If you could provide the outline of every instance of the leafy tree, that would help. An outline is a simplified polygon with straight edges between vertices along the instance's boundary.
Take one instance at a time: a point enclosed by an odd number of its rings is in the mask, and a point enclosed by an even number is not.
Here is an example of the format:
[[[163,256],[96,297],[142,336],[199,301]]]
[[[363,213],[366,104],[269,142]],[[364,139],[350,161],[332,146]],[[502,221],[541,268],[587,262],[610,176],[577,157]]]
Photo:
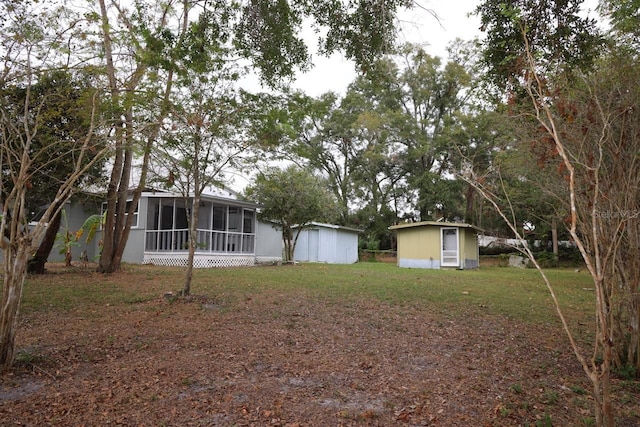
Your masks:
[[[69,71],[58,70],[45,74],[29,88],[31,99],[29,113],[40,117],[40,127],[32,142],[32,151],[41,151],[40,160],[43,164],[33,164],[34,171],[31,177],[31,187],[26,200],[28,214],[32,218],[44,207],[53,202],[53,198],[61,182],[64,182],[74,169],[75,148],[78,140],[85,136],[91,124],[91,94],[96,90],[91,87],[93,76],[81,70],[73,75]],[[28,270],[33,273],[43,273],[46,261],[54,245],[60,224],[61,216],[59,212],[66,200],[60,200],[54,210],[57,214],[53,215],[42,239],[29,263]],[[85,186],[98,183],[104,162],[101,158],[79,182],[77,186]],[[13,88],[16,98],[7,101],[15,105],[23,105],[27,95],[25,87]],[[100,149],[96,144],[92,150]],[[89,162],[92,158],[85,158],[85,162]]]
[[[373,114],[368,111],[368,100],[355,91],[350,90],[341,100],[335,93],[327,93],[315,99],[299,93],[293,94],[287,103],[285,112],[291,128],[289,143],[280,145],[281,157],[296,163],[302,163],[326,177],[330,188],[337,200],[340,212],[339,223],[347,226],[351,220],[351,211],[354,205],[358,203],[358,186],[363,183],[358,179],[366,166],[362,163],[362,159],[371,148],[369,141],[363,137],[359,123]],[[375,167],[382,166],[385,162],[377,161]]]
[[[613,36],[616,44],[620,44],[621,39],[625,41],[630,46],[632,51],[636,54],[640,45],[640,2],[637,0],[600,0],[600,7],[609,18],[613,28]]]
[[[453,159],[454,169],[460,171],[465,168],[471,169],[476,175],[483,176],[495,165],[497,153],[513,142],[516,133],[512,131],[511,122],[498,112],[486,109],[483,109],[459,116],[459,126],[451,133],[451,138],[460,154]],[[465,201],[464,220],[496,234],[500,234],[492,220],[486,217],[481,201],[477,200],[475,188],[469,183],[464,191]]]
[[[395,247],[392,233],[388,229],[389,225],[398,223],[398,219],[409,206],[405,196],[412,193],[405,178],[407,173],[401,147],[394,139],[394,135],[385,119],[385,115],[367,108],[367,104],[357,92],[350,90],[345,99],[350,105],[360,106],[361,110],[352,126],[355,137],[361,147],[353,163],[353,179],[355,186],[355,199],[361,207],[356,216],[355,224],[365,230],[366,240],[371,249],[391,249]]]
[[[606,317],[600,319],[602,330],[600,348],[603,353],[610,352],[611,364],[616,369],[630,368],[640,374],[640,272],[637,267],[640,253],[640,213],[638,209],[640,197],[640,166],[637,159],[640,148],[640,122],[634,113],[639,104],[637,82],[640,77],[637,60],[630,60],[623,49],[613,53],[599,64],[597,71],[588,75],[574,88],[566,88],[557,94],[553,110],[549,112],[555,122],[561,124],[554,137],[562,142],[564,150],[555,155],[547,156],[544,170],[548,174],[573,186],[554,190],[555,199],[563,202],[563,211],[572,217],[575,222],[573,233],[579,236],[584,258],[602,298],[598,303]],[[547,137],[540,144],[557,144],[551,138]]]
[[[463,65],[458,62],[451,62],[442,67],[439,58],[432,58],[417,46],[405,46],[398,55],[381,60],[372,65],[366,76],[359,77],[350,85],[346,95],[341,100],[334,94],[326,94],[316,99],[295,94],[289,101],[284,113],[276,120],[288,143],[282,146],[289,154],[286,158],[295,162],[302,162],[328,177],[330,187],[338,199],[341,210],[341,223],[365,227],[369,243],[378,246],[384,241],[384,246],[392,245],[387,227],[401,216],[413,215],[414,210],[418,210],[422,219],[442,215],[452,217],[460,216],[460,183],[446,177],[453,161],[449,134],[465,98],[465,92],[471,81]],[[354,206],[363,210],[354,216],[350,212]],[[288,129],[281,122],[288,123]]]
[[[314,221],[332,221],[335,216],[335,200],[326,189],[326,184],[306,170],[293,165],[285,169],[271,168],[257,176],[254,183],[245,189],[245,197],[260,204],[259,218],[273,222],[282,228],[286,261],[292,261],[299,232],[306,228]]]
[[[150,177],[150,181],[160,183],[170,189],[176,189],[183,197],[189,213],[187,220],[189,228],[188,251],[188,259],[182,295],[190,295],[195,253],[198,243],[197,228],[201,196],[207,188],[219,185],[225,180],[225,171],[230,168],[239,169],[245,164],[251,152],[251,139],[237,131],[242,128],[245,113],[231,85],[239,75],[232,69],[219,71],[213,78],[193,76],[188,85],[189,92],[180,105],[176,105],[166,120],[166,125],[161,136],[163,144],[155,147]]]
[[[538,59],[537,66],[545,68],[542,74],[577,68],[588,69],[592,64],[604,42],[597,30],[596,19],[580,16],[581,0],[485,0],[477,7],[476,12],[481,18],[481,28],[486,34],[483,44],[483,62],[491,82],[501,88],[517,91],[523,77],[522,70],[527,68],[527,52],[534,52]]]
[[[338,203],[340,213],[338,221],[341,225],[347,225],[349,221],[350,205],[353,197],[353,160],[358,154],[358,147],[350,127],[351,123],[354,119],[352,112],[347,110],[336,94],[329,92],[315,99],[297,91],[282,102],[281,109],[282,120],[280,124],[282,131],[288,134],[285,142],[276,147],[277,157],[312,168],[327,178],[328,184]]]
[[[403,165],[408,184],[415,192],[414,208],[419,212],[420,219],[460,216],[458,207],[461,201],[457,196],[459,184],[445,177],[451,166],[452,152],[449,133],[456,122],[456,117],[463,107],[467,89],[471,83],[471,78],[463,64],[451,61],[443,65],[440,58],[430,56],[421,47],[406,45],[394,61],[390,58],[379,62],[360,87],[364,96],[371,98],[374,109],[385,124]]]

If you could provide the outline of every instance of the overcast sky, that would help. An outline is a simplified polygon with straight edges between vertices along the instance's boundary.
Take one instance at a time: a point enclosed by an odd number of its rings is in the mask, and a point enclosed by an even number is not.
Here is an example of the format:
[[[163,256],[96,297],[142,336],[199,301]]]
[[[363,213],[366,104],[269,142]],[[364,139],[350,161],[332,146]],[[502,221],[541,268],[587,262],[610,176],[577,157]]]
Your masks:
[[[446,59],[447,55],[446,48],[454,39],[470,40],[476,37],[482,37],[479,18],[474,15],[469,16],[482,0],[419,0],[424,7],[432,10],[438,16],[439,21],[431,14],[423,9],[418,8],[400,13],[400,31],[398,35],[398,42],[409,42],[423,45],[428,54]],[[354,79],[356,75],[353,63],[345,60],[341,54],[334,54],[330,59],[314,55],[314,67],[311,71],[299,75],[293,86],[312,96],[318,96],[329,91],[344,93],[347,87]],[[586,7],[594,10],[598,0],[585,0]],[[247,89],[260,90],[254,78]],[[246,179],[238,179],[241,188],[246,184]]]
[[[480,0],[433,0],[421,2],[423,6],[432,10],[437,14],[440,22],[431,14],[423,9],[418,8],[400,13],[400,30],[397,41],[421,44],[430,55],[446,58],[446,48],[449,43],[457,38],[468,40],[480,35],[479,26],[479,19],[475,16],[467,16],[478,4]],[[300,75],[293,86],[303,90],[309,95],[316,96],[328,91],[344,92],[348,84],[354,80],[355,74],[353,63],[344,60],[343,55],[335,54],[330,59],[314,55],[314,68],[309,72]]]
[[[472,13],[482,0],[417,0],[423,7],[431,10],[438,16],[439,21],[431,14],[424,9],[418,8],[401,12],[399,16],[400,22],[399,42],[409,42],[423,45],[428,54],[446,59],[447,55],[446,48],[454,39],[470,40],[476,37],[482,37],[479,18]],[[313,96],[317,96],[328,91],[344,93],[348,84],[352,82],[356,75],[353,63],[344,60],[343,55],[335,54],[330,59],[314,55],[315,67],[308,73],[300,74],[293,86],[300,89]],[[584,0],[584,7],[592,17],[598,0]]]

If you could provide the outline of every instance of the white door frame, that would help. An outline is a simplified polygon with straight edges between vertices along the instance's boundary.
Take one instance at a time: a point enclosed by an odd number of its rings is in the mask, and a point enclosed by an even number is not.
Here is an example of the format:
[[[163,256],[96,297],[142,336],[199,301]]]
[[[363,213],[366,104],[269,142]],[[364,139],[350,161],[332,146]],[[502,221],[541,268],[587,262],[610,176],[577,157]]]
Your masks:
[[[442,227],[440,232],[441,236],[440,248],[441,250],[441,267],[459,267],[459,254],[460,250],[459,239],[459,229],[456,227]],[[450,231],[455,231],[455,248],[445,247],[445,232]],[[448,242],[454,242],[454,240],[449,239]]]

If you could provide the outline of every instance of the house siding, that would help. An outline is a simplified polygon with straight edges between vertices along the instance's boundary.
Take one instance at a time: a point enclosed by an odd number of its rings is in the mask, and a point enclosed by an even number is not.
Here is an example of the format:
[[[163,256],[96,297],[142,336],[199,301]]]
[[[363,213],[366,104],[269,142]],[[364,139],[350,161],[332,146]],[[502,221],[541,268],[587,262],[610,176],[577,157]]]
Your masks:
[[[465,251],[461,254],[461,258],[463,261],[463,269],[474,269],[479,267],[478,237],[477,233],[471,229],[465,229],[464,238]]]
[[[67,220],[66,226],[64,220],[61,221],[60,229],[58,233],[64,233],[66,227],[67,227],[70,232],[74,233],[81,229],[87,218],[95,213],[99,213],[99,206],[89,204],[85,206],[75,201],[65,203],[64,209]],[[86,251],[87,257],[89,261],[93,260],[99,252],[97,250],[99,237],[95,235],[91,242],[86,243],[86,235],[80,239],[77,246],[73,246],[71,249],[73,260],[79,260],[83,251]],[[60,253],[62,243],[58,238],[48,258],[48,262],[64,262],[65,255]]]
[[[144,262],[145,242],[146,231],[142,228],[132,228],[130,231],[126,246],[124,251],[122,259],[129,263],[139,264]]]
[[[122,257],[123,262],[137,264],[144,263],[145,230],[147,217],[147,198],[141,198],[138,203],[138,210],[137,221],[132,225]],[[99,256],[101,248],[103,230],[98,230],[93,241],[93,249],[96,261]],[[97,208],[96,214],[100,214],[100,207]]]
[[[219,196],[203,197],[198,224],[199,231],[198,240],[201,244],[196,251],[194,267],[199,268],[253,265],[257,262],[274,262],[282,260],[282,234],[280,229],[274,228],[272,224],[262,223],[256,219],[256,204]],[[185,266],[188,254],[184,242],[188,237],[186,226],[181,226],[170,228],[161,228],[157,216],[160,211],[156,211],[150,201],[165,203],[184,208],[184,199],[171,193],[159,192],[146,192],[141,195],[138,205],[137,217],[130,231],[122,258],[124,263],[147,263],[165,265]],[[83,204],[73,199],[65,207],[67,223],[61,225],[61,231],[67,228],[72,232],[79,230],[89,216],[102,213],[101,202],[89,203],[85,200]],[[89,261],[95,261],[99,257],[103,231],[98,229],[92,242],[86,244],[84,238],[80,240],[80,245],[72,248],[73,261],[79,260],[82,250],[86,251]],[[213,206],[236,209],[235,228],[229,227],[230,210],[225,212],[225,229],[214,228]],[[60,247],[56,245],[49,256],[49,262],[64,262],[64,255],[58,253]],[[172,234],[170,243],[164,246],[153,238],[163,232]],[[212,235],[218,237],[224,234],[225,245],[218,244],[222,239],[215,240],[215,248]],[[236,246],[236,250],[228,249],[232,245]],[[174,225],[178,214],[175,210]]]

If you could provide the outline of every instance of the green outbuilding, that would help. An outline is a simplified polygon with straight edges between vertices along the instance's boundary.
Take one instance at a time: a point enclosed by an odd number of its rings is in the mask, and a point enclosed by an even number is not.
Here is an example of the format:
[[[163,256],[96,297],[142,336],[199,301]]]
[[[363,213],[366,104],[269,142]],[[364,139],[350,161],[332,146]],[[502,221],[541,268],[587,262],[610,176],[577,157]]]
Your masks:
[[[399,267],[412,268],[441,269],[439,268],[471,269],[479,267],[479,257],[478,234],[483,230],[470,224],[433,221],[423,221],[414,223],[405,223],[392,226],[388,228],[397,233],[397,263]]]

